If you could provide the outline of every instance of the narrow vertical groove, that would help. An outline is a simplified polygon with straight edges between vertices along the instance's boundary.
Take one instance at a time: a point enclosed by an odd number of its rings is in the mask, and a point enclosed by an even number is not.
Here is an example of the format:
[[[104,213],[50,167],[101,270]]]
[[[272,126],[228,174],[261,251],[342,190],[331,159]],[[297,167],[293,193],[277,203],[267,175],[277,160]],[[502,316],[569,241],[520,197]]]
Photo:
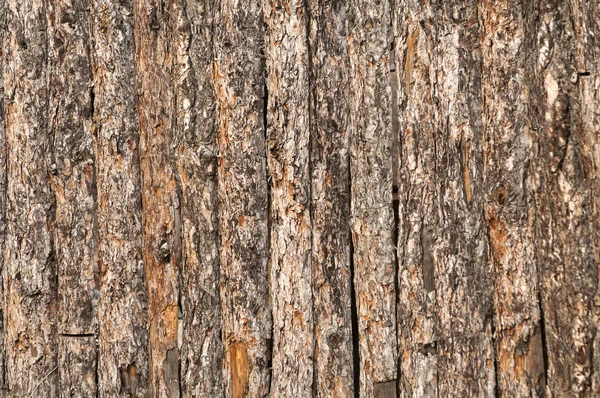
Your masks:
[[[6,226],[6,202],[7,172],[7,159],[6,124],[6,117],[4,83],[4,68],[7,63],[5,57],[5,52],[2,50],[2,56],[0,60],[0,398],[4,398],[8,393],[6,358],[5,318],[6,312],[6,298],[4,292],[4,257]],[[5,12],[6,0],[0,0],[0,23],[2,27],[6,26]],[[5,29],[0,29],[0,46],[4,47],[4,41]]]
[[[359,398],[360,396],[360,343],[359,335],[358,312],[356,301],[356,293],[354,279],[355,275],[354,268],[354,247],[351,233],[349,233],[350,255],[350,269],[351,287],[350,291],[351,297],[351,318],[352,340],[353,375],[354,397]]]

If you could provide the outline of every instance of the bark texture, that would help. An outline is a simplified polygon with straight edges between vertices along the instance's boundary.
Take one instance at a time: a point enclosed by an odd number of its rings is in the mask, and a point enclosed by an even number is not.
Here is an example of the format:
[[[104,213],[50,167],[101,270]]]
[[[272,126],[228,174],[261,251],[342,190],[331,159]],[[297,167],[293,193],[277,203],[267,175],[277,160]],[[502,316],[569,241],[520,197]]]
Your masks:
[[[269,251],[268,194],[265,130],[265,79],[264,36],[261,1],[244,2],[220,0],[214,20],[221,22],[214,29],[215,51],[214,74],[218,115],[218,140],[219,150],[218,173],[219,195],[219,221],[221,241],[221,292],[222,304],[225,388],[226,396],[237,397],[263,397],[269,393],[269,353],[272,331],[267,264]]]
[[[134,0],[134,31],[136,55],[136,69],[140,142],[140,157],[143,218],[143,256],[148,294],[149,360],[149,397],[178,397],[180,393],[178,353],[177,341],[178,331],[179,296],[178,271],[180,256],[179,243],[180,239],[179,206],[171,145],[174,126],[174,92],[172,74],[175,48],[172,44],[173,8],[159,1],[147,0]]]
[[[0,398],[7,397],[488,397],[596,397],[600,395],[600,183],[600,2],[579,0],[462,0],[334,0],[0,0]]]
[[[49,133],[49,125],[47,73],[48,54],[46,9],[47,5],[45,1],[28,2],[12,1],[7,3],[6,16],[7,32],[4,38],[3,46],[5,71],[4,75],[7,173],[5,250],[4,255],[5,335],[6,347],[8,386],[13,396],[56,396],[58,392],[58,344],[56,319],[57,313],[57,267],[54,236],[55,218],[55,201],[50,182],[48,164],[52,155],[52,143]]]
[[[385,397],[388,390],[395,396],[397,373],[396,316],[396,268],[394,248],[394,214],[392,204],[392,132],[391,115],[392,93],[388,68],[391,40],[391,12],[389,2],[384,0],[352,0],[350,4],[348,28],[349,56],[351,68],[350,95],[350,132],[351,224],[353,245],[354,281],[358,319],[358,328],[360,367],[360,395]]]
[[[266,25],[266,56],[268,100],[267,119],[268,164],[271,181],[271,289],[270,293],[273,313],[273,370],[270,396],[287,396],[308,397],[312,395],[313,372],[313,299],[311,269],[312,240],[310,174],[309,93],[309,64],[307,11],[304,3],[299,0],[264,0],[263,5],[264,18]]]
[[[401,380],[400,385],[401,396],[494,396],[494,353],[492,343],[492,290],[482,198],[483,170],[481,143],[482,138],[481,61],[477,20],[477,1],[468,1],[455,4],[402,2],[397,3],[394,25],[397,39],[397,63],[400,141],[398,204],[399,222],[398,245],[399,271],[398,289],[399,293],[398,314]]]
[[[213,60],[213,40],[215,3],[211,1],[186,0],[175,3],[176,49],[176,57],[173,80],[176,92],[176,127],[171,145],[176,148],[175,153],[178,186],[180,191],[181,223],[180,310],[179,344],[181,348],[180,364],[181,395],[187,397],[213,397],[221,395],[224,387],[222,370],[223,353],[219,288],[219,247],[217,205],[217,127],[214,83],[212,78]]]
[[[349,64],[346,30],[346,16],[349,10],[348,4],[343,2],[333,4],[314,0],[309,2],[309,12],[311,72],[310,89],[311,146],[310,150],[311,166],[312,268],[314,323],[314,390],[317,397],[354,397],[353,343],[351,306],[352,302],[351,279],[351,260],[350,231],[348,222],[350,210],[349,153]]]
[[[117,4],[107,0],[93,0],[91,6],[91,31],[93,39],[92,54],[94,94],[94,146],[97,194],[96,214],[98,231],[96,255],[99,290],[98,319],[99,326],[98,347],[98,395],[142,398],[148,396],[148,356],[147,299],[142,251],[142,213],[139,153],[139,129],[135,92],[135,60],[133,30],[133,9],[131,1],[127,0]]]

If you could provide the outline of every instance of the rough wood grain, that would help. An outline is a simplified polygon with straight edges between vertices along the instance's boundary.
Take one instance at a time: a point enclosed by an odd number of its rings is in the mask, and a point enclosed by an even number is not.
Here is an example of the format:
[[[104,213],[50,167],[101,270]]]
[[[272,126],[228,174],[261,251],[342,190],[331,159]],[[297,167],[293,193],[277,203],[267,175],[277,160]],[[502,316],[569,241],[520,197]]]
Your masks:
[[[179,295],[178,272],[181,253],[179,243],[180,239],[179,206],[173,159],[172,139],[174,126],[174,91],[172,75],[175,48],[172,41],[173,13],[172,5],[156,0],[134,0],[133,5],[137,94],[140,141],[140,162],[142,190],[143,251],[148,297],[149,349],[149,397],[179,397],[179,359],[177,343],[178,329],[178,303]]]
[[[305,4],[299,0],[264,0],[263,5],[264,18],[266,25],[266,54],[268,99],[267,114],[268,166],[272,181],[271,200],[271,297],[273,312],[273,370],[271,388],[271,397],[286,396],[308,397],[312,395],[313,371],[313,316],[311,264],[310,169],[309,153],[310,149],[309,114],[309,61],[307,19]]]
[[[566,1],[542,1],[538,7],[531,6],[526,13],[539,16],[533,29],[537,34],[537,47],[532,53],[534,65],[530,72],[534,96],[528,120],[532,123],[533,139],[536,145],[532,150],[532,178],[535,191],[536,219],[536,258],[539,269],[547,364],[547,378],[546,395],[551,397],[566,396],[594,397],[600,393],[597,382],[595,357],[597,353],[596,338],[598,322],[598,309],[595,303],[598,286],[598,220],[593,202],[597,192],[593,191],[598,168],[594,164],[594,149],[598,141],[598,119],[594,122],[589,103],[598,102],[598,82],[594,88],[594,78],[586,73],[595,67],[593,58],[588,58],[579,50],[595,52],[593,41],[580,46],[580,40],[593,35],[593,25],[585,24],[586,15],[600,10],[588,9],[585,5]]]
[[[350,95],[350,126],[351,223],[354,251],[354,281],[357,305],[360,351],[360,394],[365,397],[372,396],[380,389],[388,389],[387,384],[394,384],[397,377],[396,308],[396,269],[394,247],[394,214],[392,206],[392,169],[391,88],[388,69],[391,39],[391,13],[389,1],[380,0],[352,0],[350,4],[348,27],[349,57],[351,66]]]
[[[6,144],[5,123],[6,119],[4,95],[4,75],[3,73],[5,61],[4,40],[5,30],[0,28],[0,134],[0,397],[5,397],[8,393],[6,358],[5,323],[6,304],[5,301],[3,277],[4,277],[4,257],[6,226],[5,218],[6,208],[6,176],[7,171]],[[0,20],[5,27],[5,16],[6,0],[0,0]]]
[[[97,185],[97,206],[96,211],[98,230],[96,257],[98,264],[97,276],[100,296],[98,310],[99,335],[98,360],[98,392],[100,396],[144,398],[148,393],[148,317],[141,235],[142,229],[141,184],[138,143],[139,139],[135,86],[135,60],[131,0],[125,0],[118,3],[107,0],[93,0],[91,4],[91,22],[93,79],[95,96],[94,107],[94,148]]]
[[[264,33],[260,0],[245,2],[223,0],[218,3],[214,33],[215,49],[214,74],[218,115],[218,138],[219,150],[218,171],[219,193],[219,220],[221,243],[221,290],[223,326],[225,397],[265,397],[269,391],[269,347],[272,331],[272,322],[269,302],[268,263],[269,234],[268,215],[268,190],[266,164],[266,147],[264,117],[265,87]]]
[[[182,395],[190,397],[214,397],[222,394],[224,389],[222,368],[223,348],[221,337],[221,308],[219,296],[219,252],[217,206],[217,132],[214,89],[212,80],[213,58],[213,16],[216,5],[210,1],[187,0],[175,3],[177,16],[176,59],[175,77],[177,122],[176,135],[172,144],[176,149],[177,180],[181,194],[181,236],[182,256],[180,270],[180,305],[181,311],[180,330]]]
[[[494,358],[491,323],[493,311],[491,269],[488,262],[487,237],[483,215],[483,202],[481,194],[483,179],[481,112],[481,69],[476,0],[455,4],[401,2],[396,4],[394,26],[398,41],[396,49],[399,90],[400,165],[398,197],[400,217],[398,239],[399,277],[398,326],[401,377],[400,395],[405,397],[430,396],[493,396],[495,387]]]
[[[527,119],[527,107],[531,94],[526,74],[527,68],[531,68],[530,56],[535,36],[530,30],[534,16],[527,13],[524,2],[517,0],[499,0],[479,3],[479,15],[483,60],[482,72],[484,185],[485,215],[490,243],[490,251],[494,277],[494,318],[497,380],[499,395],[508,397],[525,396],[538,396],[544,393],[545,383],[543,351],[538,296],[538,277],[534,254],[534,213],[532,196],[529,187],[530,150],[532,138]]]
[[[311,203],[313,227],[312,252],[312,270],[315,326],[314,383],[315,395],[319,397],[354,397],[353,343],[351,312],[350,230],[348,225],[350,196],[349,165],[349,67],[346,25],[348,2],[329,3],[313,0],[308,3],[310,20],[311,94]]]
[[[91,64],[89,48],[89,5],[87,0],[50,2],[47,7],[48,31],[49,108],[49,123],[48,133],[53,141],[53,151],[50,166],[50,180],[56,203],[54,232],[58,278],[58,330],[60,334],[58,351],[59,377],[59,394],[84,397],[96,393],[96,305],[97,299],[94,277],[95,203],[96,185],[94,168],[92,118],[93,106],[93,94]]]
[[[78,398],[97,397],[97,381],[96,377],[97,359],[96,335],[60,335],[58,344],[59,358],[58,373],[59,371],[59,393],[61,397]]]
[[[4,256],[4,288],[6,311],[5,317],[8,382],[12,397],[36,396],[58,397],[57,348],[57,291],[56,256],[53,236],[55,203],[50,184],[48,163],[52,153],[52,143],[48,132],[47,41],[46,1],[6,1],[6,28],[3,45],[4,65],[5,111],[7,160],[6,237]]]

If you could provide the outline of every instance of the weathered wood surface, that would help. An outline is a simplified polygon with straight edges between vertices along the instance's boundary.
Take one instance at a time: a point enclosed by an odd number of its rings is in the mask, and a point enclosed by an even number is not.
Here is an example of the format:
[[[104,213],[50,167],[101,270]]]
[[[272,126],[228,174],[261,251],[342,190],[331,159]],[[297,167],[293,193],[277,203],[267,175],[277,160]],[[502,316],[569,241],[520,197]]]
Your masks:
[[[600,2],[577,0],[412,1],[186,0],[0,0],[0,94],[0,313],[0,397],[467,397],[595,397],[600,395],[600,294],[598,290],[600,210]]]
[[[58,396],[58,340],[56,319],[57,315],[57,266],[54,235],[55,225],[55,200],[49,177],[51,170],[48,163],[52,161],[52,141],[48,132],[50,120],[48,86],[48,51],[46,39],[46,1],[25,2],[19,1],[7,1],[5,14],[6,28],[3,45],[6,142],[6,220],[3,280],[4,284],[6,368],[11,396]]]
[[[268,259],[269,251],[269,196],[267,174],[265,129],[266,93],[264,45],[264,33],[261,2],[254,0],[246,2],[221,0],[215,14],[214,44],[214,76],[218,117],[218,140],[219,226],[221,242],[221,290],[223,329],[225,392],[226,397],[264,397],[269,393],[269,359],[272,329],[269,295]]]
[[[148,296],[149,360],[148,395],[152,397],[178,397],[180,393],[178,349],[177,345],[178,329],[179,298],[178,273],[181,254],[180,245],[179,205],[171,145],[174,126],[174,91],[172,75],[174,64],[173,28],[174,24],[173,5],[151,0],[134,0],[133,4],[136,72],[136,85],[140,140],[139,144],[142,194],[142,228],[143,256]]]
[[[213,76],[213,40],[215,3],[210,1],[186,0],[176,3],[176,65],[172,78],[176,87],[176,128],[174,132],[175,159],[177,170],[177,179],[181,196],[181,235],[182,257],[180,271],[180,306],[181,314],[179,334],[181,348],[180,363],[181,396],[200,397],[213,397],[219,395],[224,389],[222,368],[223,358],[219,274],[219,247],[217,205],[217,123]]]
[[[352,300],[351,280],[352,274],[349,220],[350,208],[349,153],[349,63],[346,30],[346,17],[349,7],[345,2],[325,3],[314,0],[309,2],[309,42],[311,65],[310,97],[311,143],[310,157],[311,167],[312,251],[312,278],[314,306],[314,389],[316,397],[353,397],[355,387],[351,304]]]
[[[312,240],[310,174],[309,93],[309,64],[307,10],[302,0],[263,0],[263,11],[266,28],[265,37],[268,100],[267,107],[267,133],[269,177],[271,181],[270,282],[270,293],[273,315],[273,370],[271,384],[271,396],[288,396],[307,397],[312,396],[314,339],[314,326],[312,280]]]
[[[391,111],[392,95],[388,67],[391,43],[391,13],[389,1],[382,0],[352,0],[350,4],[348,27],[348,39],[350,66],[350,136],[351,222],[353,249],[354,281],[358,321],[360,384],[360,394],[364,396],[383,395],[385,390],[395,391],[397,376],[396,311],[396,268],[394,248],[394,214],[392,204],[392,134]]]
[[[406,397],[449,396],[494,396],[494,352],[492,344],[492,292],[491,267],[488,262],[487,236],[483,216],[483,197],[478,194],[483,188],[482,140],[481,55],[479,48],[477,1],[466,1],[456,5],[420,4],[408,0],[397,3],[394,24],[398,40],[396,65],[398,78],[400,143],[398,200],[399,210],[398,256],[399,260],[398,339],[401,375],[400,395]]]
[[[91,5],[92,65],[94,92],[94,146],[97,200],[96,206],[97,244],[95,251],[99,296],[98,311],[98,392],[100,396],[129,396],[140,398],[148,396],[148,313],[142,247],[142,214],[138,112],[135,91],[135,61],[133,29],[133,9],[131,0],[126,0],[118,4],[107,0],[92,0]]]

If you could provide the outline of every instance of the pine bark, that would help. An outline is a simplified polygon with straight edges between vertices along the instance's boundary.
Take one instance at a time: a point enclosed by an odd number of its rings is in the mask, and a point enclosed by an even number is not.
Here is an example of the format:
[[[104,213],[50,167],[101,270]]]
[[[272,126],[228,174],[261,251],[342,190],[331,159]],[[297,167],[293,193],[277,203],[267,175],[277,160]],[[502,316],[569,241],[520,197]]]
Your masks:
[[[268,257],[269,243],[269,206],[266,155],[265,125],[266,83],[265,79],[264,32],[262,21],[262,7],[260,1],[241,2],[220,0],[214,20],[219,21],[214,30],[215,53],[214,72],[218,118],[218,134],[219,156],[218,166],[221,279],[220,285],[222,302],[225,390],[226,397],[263,397],[268,395],[270,376],[269,361],[272,323],[269,299]]]
[[[171,145],[175,123],[174,118],[173,53],[175,49],[172,45],[173,7],[160,1],[146,0],[135,0],[133,4],[134,24],[137,99],[140,137],[140,156],[143,220],[142,235],[144,264],[148,294],[149,358],[149,397],[179,397],[179,366],[177,341],[178,331],[179,296],[178,273],[181,254],[180,245],[179,205]]]
[[[389,1],[376,0],[355,0],[350,2],[348,29],[348,39],[350,66],[350,159],[351,205],[350,223],[352,232],[354,279],[358,324],[360,383],[360,396],[396,396],[397,363],[396,322],[396,260],[394,250],[394,215],[392,203],[392,131],[391,114],[392,92],[388,68],[391,45],[391,13]]]
[[[271,299],[273,315],[273,370],[271,386],[271,396],[287,396],[308,397],[312,395],[313,370],[313,313],[311,267],[312,236],[310,176],[309,89],[309,64],[307,11],[304,3],[299,0],[263,1],[263,10],[266,27],[266,56],[268,100],[267,111],[268,164],[271,183],[271,235],[270,239],[271,265]]]
[[[220,256],[217,209],[217,126],[214,84],[212,76],[214,47],[213,40],[215,4],[209,1],[186,0],[176,3],[176,66],[173,77],[176,91],[176,126],[173,146],[177,148],[175,157],[181,208],[181,238],[182,256],[180,270],[180,329],[179,335],[182,396],[197,397],[213,397],[222,394],[224,389],[222,329],[219,276]]]
[[[481,111],[481,55],[479,44],[476,1],[463,2],[459,5],[425,4],[404,1],[397,4],[395,24],[397,39],[397,62],[400,141],[399,182],[399,234],[398,242],[399,276],[398,329],[402,378],[400,384],[401,396],[494,396],[494,352],[492,342],[492,284],[481,194],[483,180]]]
[[[133,9],[131,1],[127,0],[118,4],[108,0],[95,0],[91,2],[92,64],[94,91],[94,147],[97,193],[96,215],[98,232],[96,249],[97,275],[99,287],[98,320],[98,392],[100,396],[125,397],[129,396],[139,398],[148,396],[148,308],[142,252],[142,213],[138,118],[135,91],[135,61],[133,27]]]
[[[93,92],[91,63],[89,47],[89,3],[85,1],[59,1],[47,3],[48,30],[49,118],[48,135],[52,142],[53,151],[51,155],[49,175],[56,206],[54,231],[58,284],[58,363],[59,393],[75,397],[95,395],[97,391],[96,379],[97,353],[96,340],[97,324],[96,320],[97,288],[94,277],[95,271],[94,251],[96,234],[94,214],[96,203],[96,189],[93,140]]]
[[[314,0],[309,2],[309,43],[311,64],[310,89],[311,146],[310,151],[311,173],[312,259],[312,279],[314,303],[314,389],[316,397],[354,397],[354,371],[352,321],[351,258],[350,231],[348,222],[350,210],[349,151],[349,61],[345,19],[349,8],[347,2],[327,3]]]
[[[58,396],[58,355],[56,318],[57,314],[57,268],[54,236],[55,214],[55,201],[49,178],[51,169],[48,165],[52,155],[52,143],[49,133],[49,96],[47,84],[48,75],[47,64],[48,59],[46,1],[38,1],[30,4],[20,1],[7,1],[6,16],[7,33],[3,41],[5,105],[7,180],[6,201],[6,235],[4,257],[5,332],[8,385],[13,396]]]
[[[537,396],[543,394],[545,382],[542,336],[538,295],[538,277],[534,255],[534,216],[531,193],[529,189],[531,136],[527,115],[527,106],[531,99],[532,93],[527,81],[526,71],[531,65],[528,58],[533,46],[531,27],[533,15],[527,12],[524,1],[496,1],[480,4],[480,12],[483,63],[482,70],[483,122],[484,136],[483,148],[484,168],[484,208],[490,243],[490,260],[493,268],[494,288],[494,319],[498,390],[505,396]]]
[[[433,397],[597,397],[600,393],[600,321],[598,277],[600,258],[600,143],[600,4],[596,1],[568,0],[413,1],[213,0],[0,0],[0,299],[0,397]]]

